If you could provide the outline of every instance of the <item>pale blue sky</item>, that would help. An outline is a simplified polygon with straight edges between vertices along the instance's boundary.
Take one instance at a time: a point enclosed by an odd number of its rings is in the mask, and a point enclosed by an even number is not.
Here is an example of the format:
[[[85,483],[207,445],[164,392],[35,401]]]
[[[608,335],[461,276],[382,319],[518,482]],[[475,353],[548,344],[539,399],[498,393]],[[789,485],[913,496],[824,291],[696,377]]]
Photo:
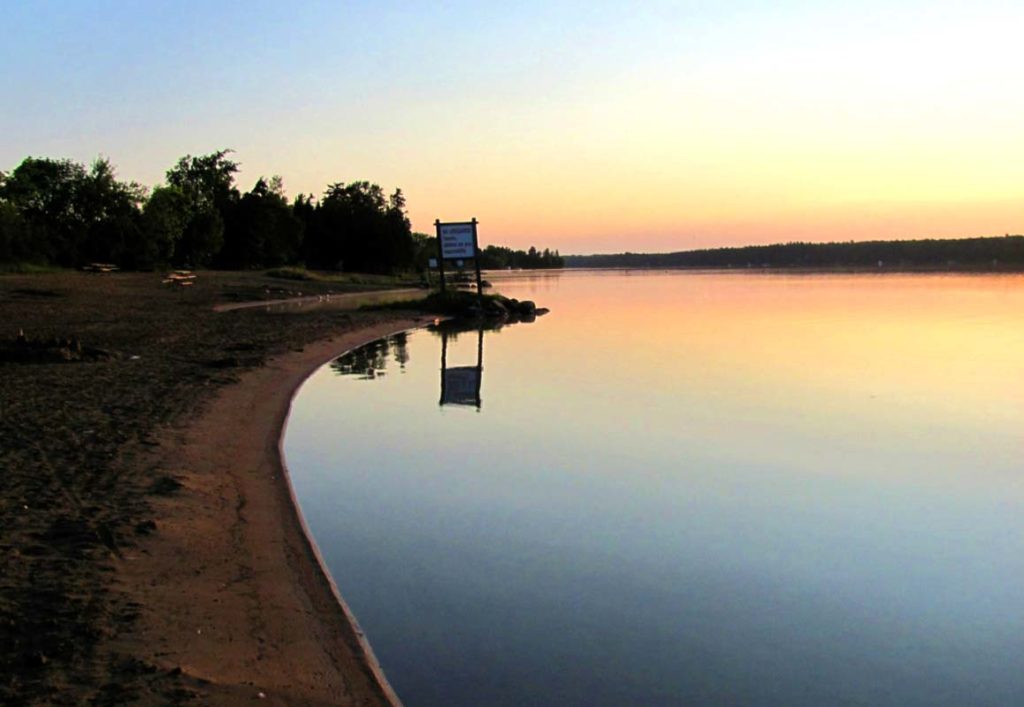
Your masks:
[[[0,169],[10,170],[27,155],[89,159],[108,155],[123,176],[153,186],[178,156],[234,147],[244,189],[262,174],[281,173],[289,193],[322,191],[328,182],[367,179],[406,190],[414,226],[425,231],[434,218],[480,217],[485,242],[548,243],[565,251],[666,249],[771,240],[983,234],[1023,228],[1010,218],[1024,196],[1024,151],[1018,42],[1024,11],[1020,2],[788,2],[518,3],[388,3],[0,2],[0,62],[4,67],[0,89]]]

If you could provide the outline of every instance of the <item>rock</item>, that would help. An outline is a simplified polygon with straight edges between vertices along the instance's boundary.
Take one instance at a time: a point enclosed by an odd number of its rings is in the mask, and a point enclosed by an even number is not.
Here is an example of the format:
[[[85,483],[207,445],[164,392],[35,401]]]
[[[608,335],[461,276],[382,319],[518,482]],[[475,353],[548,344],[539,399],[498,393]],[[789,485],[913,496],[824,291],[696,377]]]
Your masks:
[[[500,316],[506,316],[509,312],[509,307],[500,300],[495,299],[488,302],[487,307],[487,313]]]

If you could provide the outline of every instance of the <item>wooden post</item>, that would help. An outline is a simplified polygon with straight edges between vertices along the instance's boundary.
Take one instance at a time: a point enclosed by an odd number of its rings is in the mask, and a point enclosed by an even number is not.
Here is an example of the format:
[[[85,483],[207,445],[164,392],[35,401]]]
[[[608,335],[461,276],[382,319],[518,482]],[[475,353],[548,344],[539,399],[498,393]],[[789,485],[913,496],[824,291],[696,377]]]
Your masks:
[[[478,292],[478,299],[482,315],[484,310],[480,262],[480,257],[477,233],[477,220],[474,216],[471,221],[473,232],[474,260],[476,275],[476,281]]]
[[[435,219],[435,226],[438,248],[438,261],[440,281],[440,289],[441,293],[445,293],[446,289],[446,282],[444,264],[444,258],[443,247],[441,237],[441,223],[439,219]]]
[[[446,388],[447,350],[447,342],[448,336],[446,330],[442,327],[441,332],[442,345],[441,354],[441,396],[438,404],[442,407],[445,403]]]
[[[483,362],[483,351],[484,329],[483,321],[481,320],[478,330],[478,350],[477,375],[475,396],[476,398],[476,408],[478,412],[482,408],[481,393]]]

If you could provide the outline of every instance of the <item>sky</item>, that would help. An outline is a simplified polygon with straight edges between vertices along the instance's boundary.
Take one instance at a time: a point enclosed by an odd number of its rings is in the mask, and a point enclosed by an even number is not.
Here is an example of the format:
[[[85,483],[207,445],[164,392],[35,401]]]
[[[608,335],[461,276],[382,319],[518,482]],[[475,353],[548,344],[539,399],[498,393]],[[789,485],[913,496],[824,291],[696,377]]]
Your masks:
[[[260,176],[280,174],[289,195],[323,192],[328,183],[367,180],[404,191],[414,230],[433,232],[433,221],[478,219],[482,244],[549,247],[568,253],[667,251],[768,242],[995,235],[1024,232],[1024,64],[1024,3],[986,1],[805,2],[798,0],[693,2],[294,2],[61,2],[0,0],[0,170],[10,171],[27,156],[113,161],[120,177],[155,186],[180,156],[231,148],[241,167],[238,186],[247,191]]]

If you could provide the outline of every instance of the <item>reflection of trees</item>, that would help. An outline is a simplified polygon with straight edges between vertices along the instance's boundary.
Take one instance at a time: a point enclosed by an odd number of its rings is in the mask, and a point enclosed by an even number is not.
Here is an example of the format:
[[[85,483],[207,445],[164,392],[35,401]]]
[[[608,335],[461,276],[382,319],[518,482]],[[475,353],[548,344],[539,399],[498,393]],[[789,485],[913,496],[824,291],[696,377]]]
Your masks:
[[[354,376],[364,380],[371,380],[386,374],[387,363],[392,354],[392,347],[394,357],[403,369],[409,358],[407,347],[407,333],[401,333],[382,339],[378,340],[357,348],[345,354],[331,362],[330,366],[338,375]]]
[[[408,335],[405,331],[391,337],[395,349],[394,353],[394,357],[403,372],[405,368],[405,364],[409,361],[409,356],[407,347]]]

